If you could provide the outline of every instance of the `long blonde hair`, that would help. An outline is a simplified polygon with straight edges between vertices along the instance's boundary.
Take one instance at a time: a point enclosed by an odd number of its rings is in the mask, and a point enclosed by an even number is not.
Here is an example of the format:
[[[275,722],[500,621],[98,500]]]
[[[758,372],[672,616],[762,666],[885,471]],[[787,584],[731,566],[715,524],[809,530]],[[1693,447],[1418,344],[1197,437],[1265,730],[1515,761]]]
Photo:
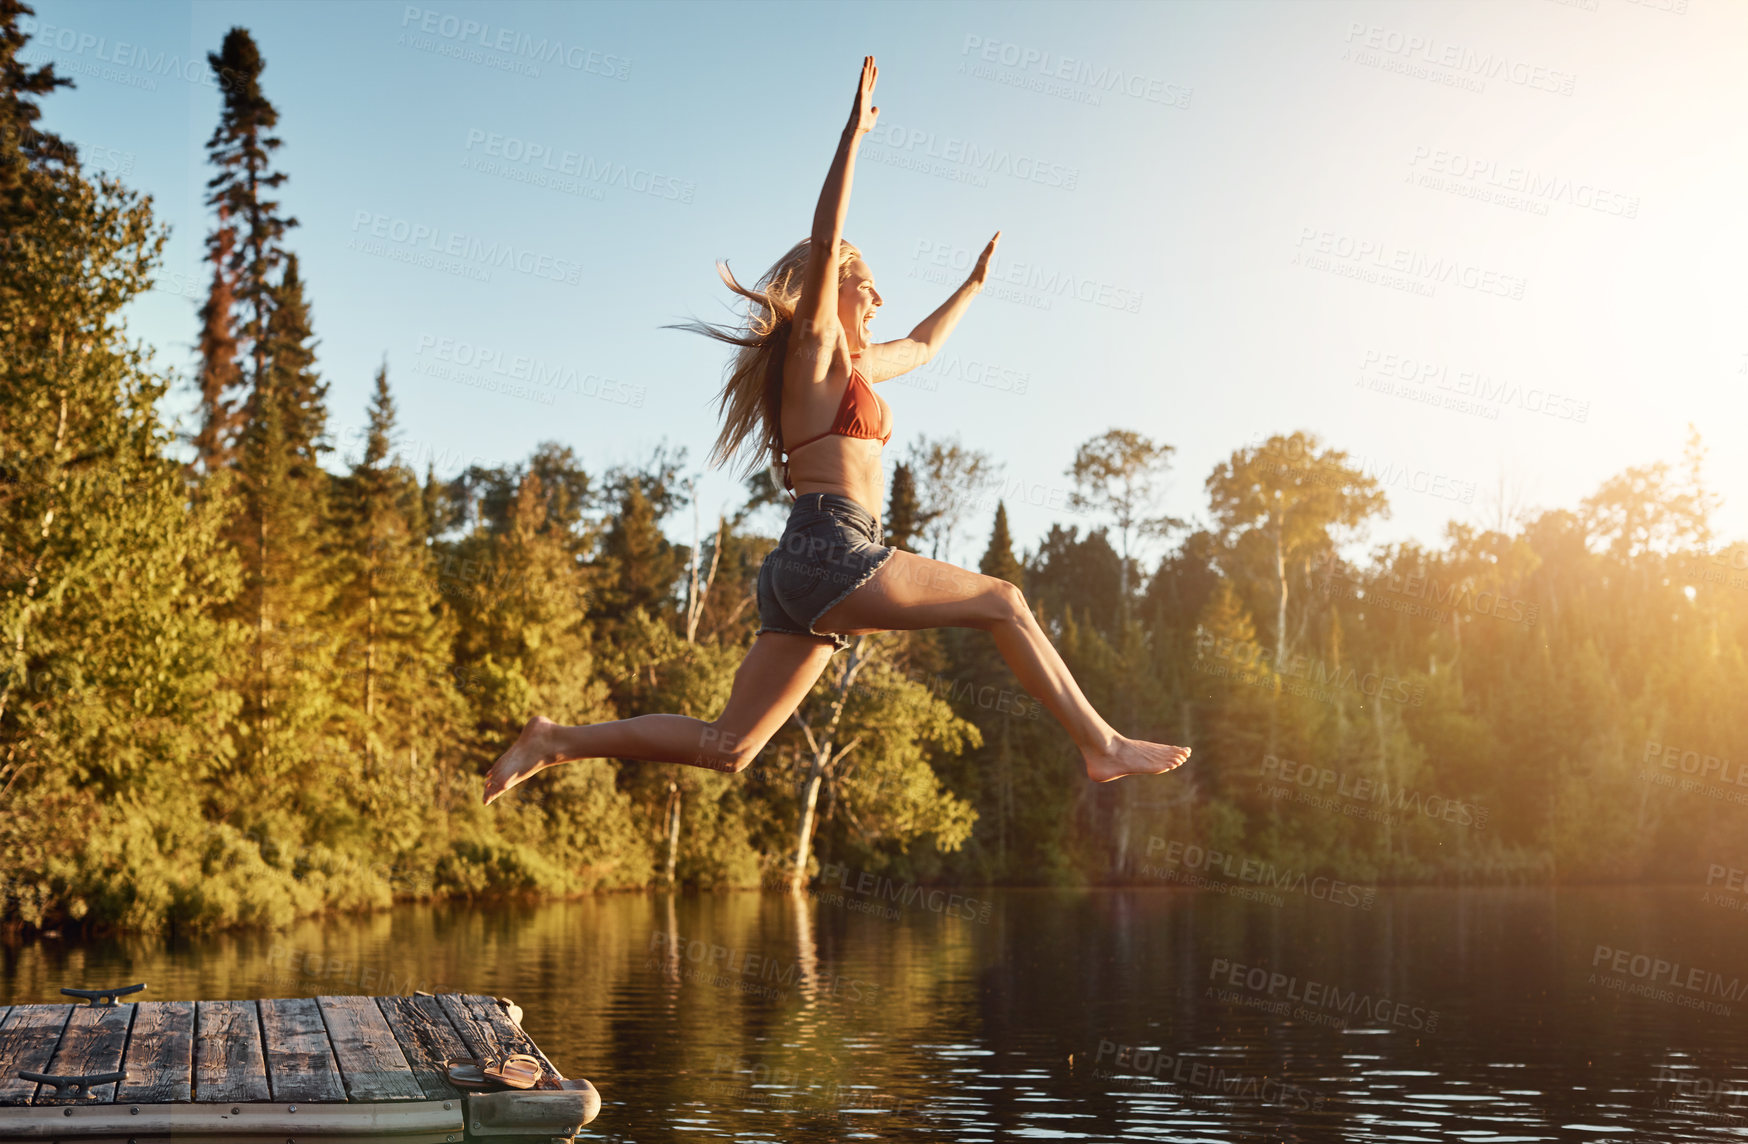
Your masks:
[[[739,285],[723,260],[717,262],[718,273],[729,288],[750,301],[744,330],[736,331],[698,321],[670,325],[663,328],[688,329],[739,347],[717,401],[725,422],[708,458],[712,467],[720,467],[741,452],[751,438],[758,440],[740,475],[748,476],[762,464],[775,467],[784,451],[781,427],[782,374],[789,335],[801,292],[801,278],[811,247],[811,239],[803,239],[774,264],[751,291]],[[850,261],[862,257],[858,248],[846,240],[839,240],[837,284],[847,279]]]

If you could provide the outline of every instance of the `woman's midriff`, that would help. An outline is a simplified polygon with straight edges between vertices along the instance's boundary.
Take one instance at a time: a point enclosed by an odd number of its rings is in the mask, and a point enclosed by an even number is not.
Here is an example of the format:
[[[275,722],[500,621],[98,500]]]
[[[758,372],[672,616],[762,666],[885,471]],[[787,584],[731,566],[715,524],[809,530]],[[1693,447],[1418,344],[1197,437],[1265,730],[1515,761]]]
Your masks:
[[[831,493],[844,496],[858,503],[877,519],[881,518],[884,476],[881,461],[882,445],[878,440],[855,438],[833,435],[803,446],[789,457],[789,477],[797,496],[809,493]]]

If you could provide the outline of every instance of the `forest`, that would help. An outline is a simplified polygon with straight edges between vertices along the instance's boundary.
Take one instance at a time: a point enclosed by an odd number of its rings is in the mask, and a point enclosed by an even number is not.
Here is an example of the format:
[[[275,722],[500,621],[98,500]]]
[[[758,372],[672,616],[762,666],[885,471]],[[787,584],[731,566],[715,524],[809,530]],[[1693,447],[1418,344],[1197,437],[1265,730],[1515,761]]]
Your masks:
[[[238,27],[208,57],[224,102],[208,143],[207,285],[192,373],[167,368],[128,333],[122,313],[159,275],[167,232],[147,195],[81,164],[78,147],[40,122],[64,76],[19,62],[27,5],[0,0],[0,921],[11,931],[281,926],[304,914],[452,898],[868,884],[898,893],[997,885],[1269,887],[1604,882],[1739,883],[1748,864],[1748,544],[1718,538],[1697,430],[1680,458],[1622,469],[1576,506],[1530,510],[1501,501],[1487,526],[1452,520],[1436,547],[1393,543],[1347,559],[1400,490],[1330,441],[1286,426],[1235,449],[1204,478],[1206,522],[1191,525],[1158,510],[1175,449],[1135,428],[1114,428],[1075,450],[1065,515],[1032,550],[1014,551],[996,459],[949,438],[919,438],[889,474],[886,543],[934,556],[971,537],[979,572],[1017,583],[1094,705],[1124,734],[1193,747],[1191,762],[1165,778],[1089,784],[1069,736],[1017,683],[981,630],[893,632],[856,639],[745,774],[608,759],[564,765],[481,807],[482,774],[533,713],[574,724],[660,711],[714,718],[756,630],[755,579],[787,503],[761,471],[732,515],[700,520],[685,449],[663,445],[644,465],[597,466],[557,440],[500,466],[416,472],[399,445],[392,379],[381,368],[356,449],[337,446],[281,168],[259,46]],[[199,426],[179,434],[159,408],[179,386],[198,396]]]

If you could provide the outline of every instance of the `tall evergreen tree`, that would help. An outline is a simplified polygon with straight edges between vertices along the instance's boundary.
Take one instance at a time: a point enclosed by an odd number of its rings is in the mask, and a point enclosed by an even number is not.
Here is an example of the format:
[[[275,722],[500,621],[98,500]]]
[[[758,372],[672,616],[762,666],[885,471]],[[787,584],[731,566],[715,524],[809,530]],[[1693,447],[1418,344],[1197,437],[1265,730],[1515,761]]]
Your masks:
[[[1197,772],[1215,793],[1238,805],[1251,805],[1259,800],[1245,798],[1267,744],[1268,711],[1280,678],[1258,640],[1254,622],[1228,579],[1220,581],[1199,615],[1196,633],[1195,692],[1201,696],[1206,725],[1199,736],[1198,753],[1206,755],[1206,766]]]
[[[968,844],[967,856],[977,877],[985,880],[1054,881],[1070,876],[1065,834],[1069,821],[1061,812],[1063,782],[1073,782],[1074,772],[1061,751],[1061,731],[1039,702],[1022,688],[986,632],[952,628],[938,633],[946,651],[945,665],[931,680],[960,717],[979,727],[983,745],[957,758],[943,758],[940,771],[950,789],[976,807],[979,829]],[[1026,570],[1014,553],[1004,504],[998,504],[991,536],[978,570],[1023,587]]]
[[[54,133],[42,131],[35,124],[42,114],[37,100],[60,86],[74,86],[71,78],[55,75],[53,63],[32,67],[16,59],[29,38],[19,25],[20,17],[34,15],[34,9],[20,0],[0,0],[0,232],[10,243],[28,232],[18,230],[44,206],[43,194],[55,184],[47,177],[51,169],[76,165],[77,149]]]
[[[297,260],[282,249],[281,238],[297,220],[279,215],[279,203],[267,197],[287,176],[271,169],[272,154],[282,142],[270,133],[279,118],[259,86],[264,63],[248,30],[233,26],[218,53],[207,55],[223,96],[220,120],[207,144],[209,159],[219,170],[207,183],[220,223],[207,244],[216,279],[203,314],[201,390],[205,457],[219,464],[232,457],[241,477],[229,535],[244,561],[244,589],[226,613],[250,627],[254,647],[236,682],[245,699],[241,733],[249,769],[232,784],[228,795],[264,812],[305,803],[330,772],[351,773],[341,763],[348,719],[344,693],[331,686],[338,649],[330,613],[336,548],[327,525],[329,478],[317,462],[326,450],[326,384],[315,371],[315,341]],[[240,323],[229,314],[232,303],[244,311]]]
[[[327,615],[334,588],[332,557],[324,538],[329,477],[319,469],[305,465],[285,429],[286,409],[268,393],[260,414],[250,418],[242,440],[238,465],[242,481],[241,507],[231,534],[244,561],[245,583],[232,614],[250,626],[254,647],[240,687],[246,697],[242,733],[250,766],[237,794],[253,798],[268,790],[297,797],[329,778],[300,763],[309,756],[333,759],[337,754],[340,716],[330,684],[336,650]],[[295,772],[300,780],[296,789],[282,781]]]
[[[1004,502],[998,502],[990,540],[978,567],[982,574],[1006,580],[1020,587],[1024,587],[1024,566],[1013,552],[1011,535]]]
[[[316,372],[315,338],[296,254],[286,254],[282,279],[271,289],[266,334],[262,347],[266,372],[252,394],[248,415],[251,420],[261,415],[263,399],[268,392],[279,408],[285,439],[297,478],[314,480],[321,454],[333,451],[327,436],[326,396],[329,386]]]
[[[201,331],[197,347],[200,364],[198,374],[201,422],[193,443],[201,470],[208,474],[236,463],[236,441],[244,418],[241,408],[242,375],[237,358],[238,347],[235,326],[235,289],[236,271],[233,264],[236,242],[236,228],[231,224],[229,203],[219,202],[219,224],[208,237],[208,258],[213,270],[207,297],[199,312]]]
[[[1032,560],[1027,576],[1035,603],[1052,624],[1059,624],[1071,610],[1084,617],[1109,638],[1115,638],[1121,626],[1121,556],[1109,545],[1104,527],[1093,531],[1083,538],[1078,535],[1078,526],[1063,527],[1053,522]],[[1060,631],[1047,624],[1047,629],[1058,635]]]
[[[625,483],[617,512],[608,524],[602,543],[602,566],[607,579],[603,590],[602,611],[612,621],[622,620],[639,607],[652,616],[668,616],[676,609],[675,588],[685,565],[685,557],[660,531],[656,506],[645,492],[643,480],[634,478]]]
[[[423,792],[435,783],[435,765],[450,761],[450,753],[437,760],[435,753],[448,747],[462,722],[461,702],[448,669],[454,622],[453,614],[439,607],[441,598],[427,536],[423,493],[414,474],[392,456],[395,412],[385,364],[377,372],[364,453],[347,474],[334,482],[334,528],[339,537],[338,580],[333,626],[342,642],[341,684],[355,725],[349,737],[365,766],[363,794],[379,813],[395,807],[416,826],[415,806],[427,803]]]
[[[428,461],[425,479],[421,490],[422,516],[426,529],[424,540],[427,546],[434,547],[442,536],[460,522],[453,519],[445,493],[445,484],[437,478],[433,462]]]
[[[219,170],[206,184],[211,192],[206,205],[221,208],[221,230],[208,237],[209,256],[214,255],[223,241],[223,225],[227,220],[240,229],[228,266],[234,285],[235,303],[244,308],[246,316],[237,327],[250,368],[245,384],[259,387],[267,369],[266,339],[273,292],[272,277],[283,257],[281,238],[298,220],[279,215],[280,203],[266,197],[285,182],[286,173],[272,170],[273,154],[282,144],[271,132],[278,122],[277,111],[264,95],[259,80],[266,65],[249,31],[233,26],[226,35],[220,51],[207,57],[224,98],[220,120],[207,144],[209,159]]]
[[[247,698],[243,722],[254,781],[263,782],[294,769],[304,781],[340,764],[349,716],[346,696],[327,682],[336,669],[339,640],[329,607],[334,593],[337,548],[328,526],[330,477],[317,463],[326,448],[326,384],[315,371],[314,338],[295,256],[287,257],[282,278],[269,293],[265,333],[255,341],[265,368],[249,391],[238,449],[241,496],[230,533],[245,566],[245,587],[229,614],[248,625],[254,634],[254,653],[238,686]],[[306,749],[328,762],[316,768],[298,765]],[[274,784],[274,792],[298,793],[288,784]]]
[[[887,545],[910,551],[918,551],[920,504],[917,494],[914,475],[909,465],[900,462],[895,468],[890,485],[884,530],[884,538]]]
[[[519,480],[507,525],[500,532],[482,526],[454,546],[454,559],[445,560],[447,594],[458,612],[457,666],[483,735],[512,738],[535,712],[568,723],[611,717],[605,704],[605,688],[596,677],[589,618],[576,606],[576,569],[565,535],[547,525],[545,494],[540,477],[529,473]],[[461,576],[447,570],[470,569]]]

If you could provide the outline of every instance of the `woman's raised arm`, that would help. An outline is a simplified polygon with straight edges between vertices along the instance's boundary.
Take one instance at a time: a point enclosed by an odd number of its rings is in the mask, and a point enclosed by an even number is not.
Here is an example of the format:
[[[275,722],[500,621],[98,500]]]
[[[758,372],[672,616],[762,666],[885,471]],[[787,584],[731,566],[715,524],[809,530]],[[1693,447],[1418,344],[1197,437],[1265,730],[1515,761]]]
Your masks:
[[[878,70],[871,55],[864,60],[852,111],[821,192],[812,226],[809,257],[804,271],[791,345],[801,340],[829,347],[835,344],[838,331],[837,306],[837,252],[846,220],[856,150],[862,137],[874,127],[879,109],[870,105]]]
[[[985,247],[966,282],[945,302],[914,328],[908,337],[888,342],[869,345],[864,352],[862,364],[864,376],[872,383],[878,383],[924,365],[936,355],[968,308],[972,298],[984,289],[990,262],[1001,234],[998,230]]]

